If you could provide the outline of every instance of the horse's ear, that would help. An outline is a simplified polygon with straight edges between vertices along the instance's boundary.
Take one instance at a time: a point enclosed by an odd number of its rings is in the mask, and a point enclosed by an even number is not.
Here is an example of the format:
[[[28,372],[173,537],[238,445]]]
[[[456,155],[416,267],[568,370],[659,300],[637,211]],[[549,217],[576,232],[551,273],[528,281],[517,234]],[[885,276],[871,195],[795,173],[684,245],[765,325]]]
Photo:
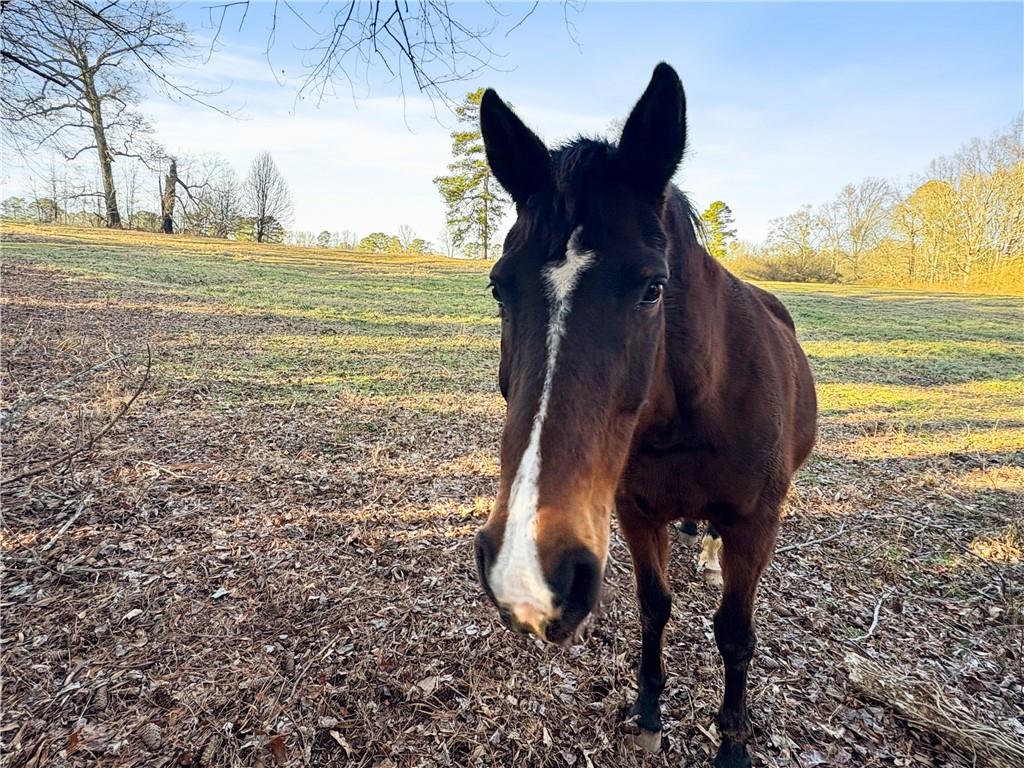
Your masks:
[[[627,119],[620,138],[618,152],[625,172],[640,193],[655,198],[660,198],[681,160],[685,147],[686,135],[685,96],[681,82],[675,70],[666,63],[659,63],[653,73],[650,83]]]
[[[523,204],[531,195],[543,187],[550,180],[550,156],[544,144],[519,118],[494,90],[488,89],[483,93],[480,105],[480,125],[488,162],[493,174],[510,195],[517,205]]]

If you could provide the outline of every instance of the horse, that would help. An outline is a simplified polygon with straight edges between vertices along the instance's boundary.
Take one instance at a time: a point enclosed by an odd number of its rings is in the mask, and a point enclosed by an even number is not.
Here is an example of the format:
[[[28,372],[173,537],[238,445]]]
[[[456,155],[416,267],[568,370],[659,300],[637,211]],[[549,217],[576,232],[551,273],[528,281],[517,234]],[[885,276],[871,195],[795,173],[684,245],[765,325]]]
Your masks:
[[[618,143],[581,137],[551,151],[492,89],[480,101],[480,127],[489,168],[515,204],[517,215],[489,277],[501,324],[498,384],[507,406],[500,448],[500,479],[493,509],[475,537],[476,566],[483,590],[506,626],[556,644],[568,642],[599,600],[613,512],[631,554],[639,604],[641,639],[637,698],[627,714],[639,728],[641,745],[656,749],[661,742],[660,698],[666,678],[661,649],[672,600],[666,576],[673,520],[707,520],[721,536],[722,593],[712,626],[724,669],[724,693],[716,720],[721,737],[714,763],[717,768],[748,766],[751,724],[746,701],[748,668],[755,648],[754,593],[775,546],[782,505],[793,477],[815,442],[817,405],[813,379],[789,314],[777,297],[732,275],[701,246],[699,219],[684,194],[671,183],[686,147],[686,108],[682,83],[673,68],[661,62],[624,125]]]

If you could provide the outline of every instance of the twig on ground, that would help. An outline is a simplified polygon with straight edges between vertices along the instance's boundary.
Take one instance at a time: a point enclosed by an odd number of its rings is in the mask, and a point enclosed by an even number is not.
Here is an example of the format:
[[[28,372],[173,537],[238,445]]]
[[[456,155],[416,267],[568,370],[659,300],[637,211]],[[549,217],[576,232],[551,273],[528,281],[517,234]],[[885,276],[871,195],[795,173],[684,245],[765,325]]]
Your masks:
[[[92,437],[83,445],[66,453],[60,457],[37,467],[28,470],[12,477],[0,480],[0,487],[44,473],[55,467],[68,462],[89,450],[113,428],[131,407],[147,385],[150,377],[152,362],[151,348],[147,344],[147,363],[143,379],[129,400],[123,405],[119,411],[97,434]]]
[[[144,460],[138,463],[149,466],[150,466],[177,479],[191,481],[195,480],[192,477],[180,474],[152,461]]]
[[[853,639],[858,642],[870,638],[877,626],[879,620],[880,612],[883,603],[887,596],[883,594],[877,602],[873,613],[873,617],[868,629],[864,634]]]
[[[85,509],[85,504],[84,502],[79,505],[78,510],[66,521],[52,538],[42,548],[43,551],[49,551],[54,545],[67,531],[77,520],[83,513]]]
[[[778,548],[775,550],[775,554],[779,554],[800,549],[834,540],[846,532],[845,523],[841,523],[839,529],[834,533],[828,536],[817,539],[811,539],[807,541]]]
[[[45,400],[53,397],[55,391],[62,389],[84,378],[90,374],[107,367],[112,364],[127,357],[123,354],[118,354],[81,371],[31,395],[20,399],[7,408],[0,411],[0,429],[7,428],[12,424],[17,422],[27,411],[35,405]]]

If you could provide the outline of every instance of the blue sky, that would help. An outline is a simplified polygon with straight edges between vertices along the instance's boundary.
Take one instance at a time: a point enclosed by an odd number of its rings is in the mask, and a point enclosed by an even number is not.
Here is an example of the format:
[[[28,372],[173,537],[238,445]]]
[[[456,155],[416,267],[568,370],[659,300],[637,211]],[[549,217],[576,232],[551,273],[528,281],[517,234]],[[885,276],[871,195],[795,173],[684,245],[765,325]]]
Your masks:
[[[688,96],[689,152],[676,180],[701,207],[721,198],[733,208],[741,238],[763,238],[770,219],[832,197],[843,184],[876,175],[907,182],[935,157],[955,151],[964,141],[1005,127],[1024,106],[1024,13],[1022,4],[888,3],[663,3],[590,3],[578,10],[546,3],[506,38],[503,32],[529,5],[498,5],[509,16],[489,42],[497,53],[493,69],[451,90],[456,94],[485,84],[495,88],[545,140],[553,143],[579,133],[601,132],[627,114],[659,60],[669,61],[681,75]],[[299,72],[301,25],[286,14],[269,61],[264,54],[271,5],[252,7],[244,26],[225,25],[219,47],[205,67],[189,74],[200,82],[230,86],[219,100],[238,110],[233,120],[196,105],[151,98],[145,105],[168,149],[181,153],[220,152],[243,174],[253,154],[265,147],[275,156],[294,192],[298,229],[392,230],[407,223],[431,240],[443,226],[443,210],[431,179],[445,170],[452,119],[412,92],[404,99],[379,65],[370,70],[370,89],[342,90],[321,104],[296,100],[296,83],[279,77]],[[206,1],[180,6],[180,14],[203,36],[208,35]],[[486,6],[458,3],[452,10],[471,22],[485,23],[494,16]],[[319,4],[300,6],[315,17]]]

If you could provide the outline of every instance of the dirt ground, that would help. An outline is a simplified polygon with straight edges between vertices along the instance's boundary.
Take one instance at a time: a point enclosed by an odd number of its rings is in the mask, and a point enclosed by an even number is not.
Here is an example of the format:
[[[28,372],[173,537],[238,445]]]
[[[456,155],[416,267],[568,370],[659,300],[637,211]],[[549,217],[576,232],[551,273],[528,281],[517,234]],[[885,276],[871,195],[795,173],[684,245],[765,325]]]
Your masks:
[[[546,647],[500,628],[476,584],[471,543],[495,487],[502,401],[492,393],[378,397],[343,392],[305,402],[218,397],[217,380],[170,375],[167,365],[232,337],[237,359],[254,359],[266,334],[324,334],[320,320],[249,312],[140,281],[124,283],[5,256],[3,274],[3,430],[2,756],[9,766],[339,765],[705,766],[718,743],[713,723],[723,682],[710,622],[717,595],[695,573],[696,550],[675,546],[671,573],[675,601],[666,643],[665,746],[656,756],[639,752],[617,722],[633,696],[639,631],[628,553],[615,534],[602,614],[580,645]],[[751,671],[752,755],[759,766],[971,766],[973,758],[857,690],[843,658],[854,651],[881,663],[893,676],[938,682],[944,699],[1016,740],[1024,740],[1024,586],[1020,558],[1024,478],[1021,445],[989,450],[853,451],[851,446],[903,440],[885,422],[826,417],[815,458],[796,480],[778,550],[758,598],[759,649]]]

